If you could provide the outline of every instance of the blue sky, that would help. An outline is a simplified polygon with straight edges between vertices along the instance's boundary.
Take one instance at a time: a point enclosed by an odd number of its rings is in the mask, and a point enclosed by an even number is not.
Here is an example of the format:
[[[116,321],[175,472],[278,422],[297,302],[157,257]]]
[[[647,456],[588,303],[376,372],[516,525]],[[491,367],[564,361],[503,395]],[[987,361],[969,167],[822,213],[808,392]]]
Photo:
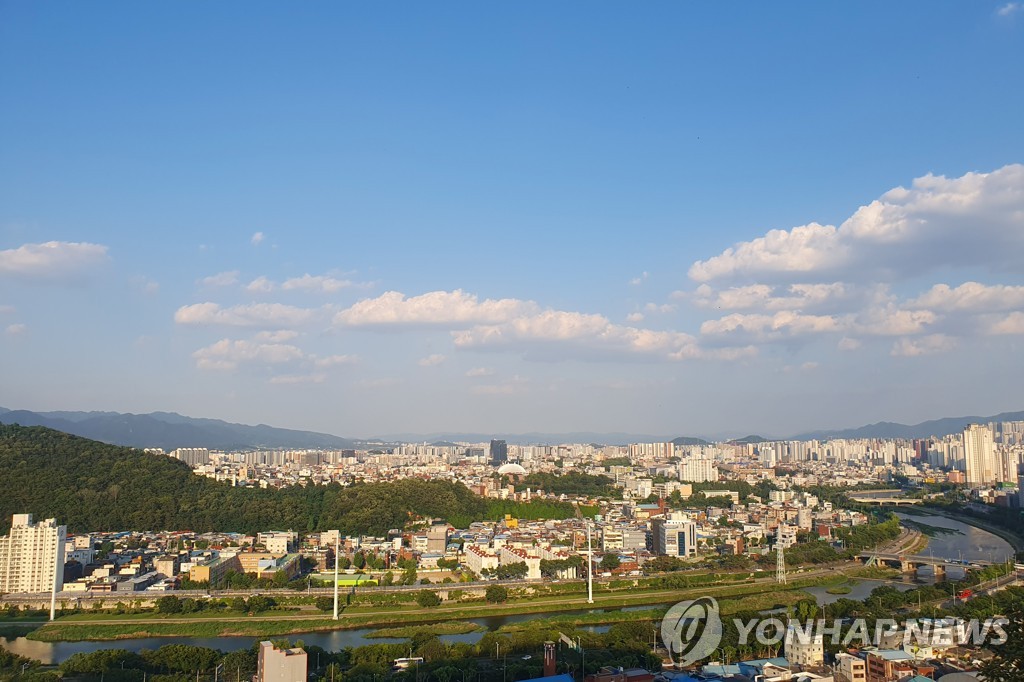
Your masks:
[[[216,3],[0,3],[0,406],[30,409],[162,410],[362,436],[394,432],[615,430],[664,434],[786,434],[812,428],[1021,409],[1024,264],[1024,6],[1014,2],[803,3],[493,4]]]

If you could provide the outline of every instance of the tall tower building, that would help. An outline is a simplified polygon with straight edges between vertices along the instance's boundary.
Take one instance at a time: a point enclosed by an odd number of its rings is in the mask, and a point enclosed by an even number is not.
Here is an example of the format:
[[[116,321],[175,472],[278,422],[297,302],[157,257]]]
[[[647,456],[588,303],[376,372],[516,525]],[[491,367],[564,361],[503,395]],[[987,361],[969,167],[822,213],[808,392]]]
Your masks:
[[[508,461],[508,447],[505,440],[492,440],[490,444],[490,456],[492,466],[499,466]]]
[[[63,571],[65,560],[66,527],[57,525],[55,518],[33,524],[32,514],[15,514],[9,536],[0,537],[0,593],[36,593],[60,591],[63,585]]]
[[[1002,470],[997,461],[992,431],[987,426],[976,424],[969,424],[963,432],[966,479],[968,485],[986,485],[1001,481],[1003,477]]]

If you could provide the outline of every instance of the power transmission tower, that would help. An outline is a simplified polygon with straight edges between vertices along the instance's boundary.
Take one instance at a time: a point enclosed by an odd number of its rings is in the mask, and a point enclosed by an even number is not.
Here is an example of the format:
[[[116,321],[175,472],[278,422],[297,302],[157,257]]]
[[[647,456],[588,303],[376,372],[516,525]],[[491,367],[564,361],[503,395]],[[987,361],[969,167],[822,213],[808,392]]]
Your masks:
[[[787,582],[784,554],[782,539],[782,533],[783,525],[781,521],[777,529],[776,545],[777,551],[776,580],[778,584],[786,584]]]

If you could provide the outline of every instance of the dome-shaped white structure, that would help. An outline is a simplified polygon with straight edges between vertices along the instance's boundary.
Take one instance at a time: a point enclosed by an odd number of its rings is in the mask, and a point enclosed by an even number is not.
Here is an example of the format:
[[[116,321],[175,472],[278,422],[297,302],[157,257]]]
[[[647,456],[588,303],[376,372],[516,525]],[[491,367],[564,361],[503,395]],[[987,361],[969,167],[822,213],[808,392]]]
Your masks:
[[[498,468],[497,473],[501,475],[526,475],[527,473],[523,467],[515,463],[509,462]]]

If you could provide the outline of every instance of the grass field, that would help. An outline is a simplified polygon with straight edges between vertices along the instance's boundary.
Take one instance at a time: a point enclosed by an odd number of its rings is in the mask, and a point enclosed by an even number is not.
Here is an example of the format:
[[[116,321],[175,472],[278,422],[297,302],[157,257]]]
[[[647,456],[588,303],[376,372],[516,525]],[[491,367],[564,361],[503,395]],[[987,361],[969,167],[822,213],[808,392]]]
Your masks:
[[[596,594],[594,605],[587,605],[582,599],[559,596],[496,604],[478,602],[446,604],[433,609],[404,605],[385,607],[363,605],[344,608],[341,621],[333,621],[329,615],[312,612],[268,612],[259,615],[208,613],[181,615],[132,614],[128,615],[81,613],[43,625],[29,634],[29,638],[44,641],[112,640],[156,636],[184,636],[205,637],[228,636],[280,636],[309,632],[368,627],[432,624],[490,616],[553,612],[661,604],[709,595],[727,601],[731,597],[746,597],[736,603],[736,610],[765,608],[794,602],[808,595],[798,591],[804,587],[842,582],[845,578],[840,574],[796,578],[783,587],[770,583],[703,586],[679,590],[636,590],[624,593]],[[604,613],[605,622],[614,622],[620,612]]]

